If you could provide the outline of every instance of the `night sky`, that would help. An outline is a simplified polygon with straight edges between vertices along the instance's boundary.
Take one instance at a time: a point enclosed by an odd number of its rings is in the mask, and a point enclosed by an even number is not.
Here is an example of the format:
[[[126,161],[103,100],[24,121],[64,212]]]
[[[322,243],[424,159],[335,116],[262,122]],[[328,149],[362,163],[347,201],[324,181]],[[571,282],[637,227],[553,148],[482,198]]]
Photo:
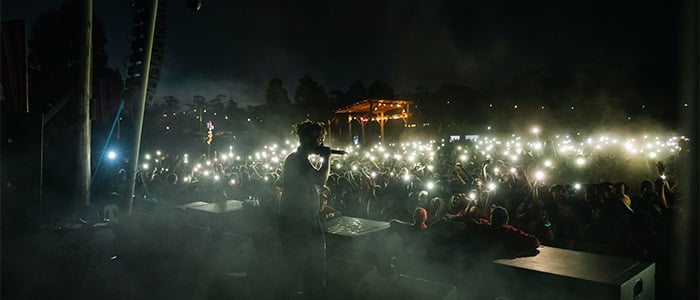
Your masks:
[[[231,95],[242,105],[263,103],[268,80],[279,76],[292,96],[300,77],[307,75],[325,87],[326,91],[346,90],[353,81],[362,80],[367,87],[376,80],[385,81],[399,93],[415,91],[419,85],[435,90],[448,82],[478,88],[507,84],[516,74],[529,69],[538,70],[547,76],[576,72],[594,64],[618,64],[636,72],[649,72],[651,77],[673,75],[678,62],[679,7],[674,2],[628,1],[522,1],[485,0],[473,1],[371,1],[367,0],[307,1],[262,0],[256,1],[204,0],[200,12],[192,13],[182,1],[169,1],[163,74],[157,96],[173,95],[185,102],[197,94],[209,98],[221,94]],[[129,50],[129,25],[128,0],[112,1],[94,1],[94,16],[104,24],[108,41],[106,45],[110,66],[124,72]],[[2,20],[24,18],[31,22],[39,12],[60,6],[61,0],[2,0]]]

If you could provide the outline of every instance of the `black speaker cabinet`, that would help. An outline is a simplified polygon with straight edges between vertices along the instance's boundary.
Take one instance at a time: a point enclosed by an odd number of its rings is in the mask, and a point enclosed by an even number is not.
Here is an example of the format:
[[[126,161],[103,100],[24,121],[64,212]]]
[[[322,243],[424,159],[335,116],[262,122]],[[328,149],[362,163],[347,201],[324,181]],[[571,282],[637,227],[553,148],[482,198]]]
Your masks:
[[[541,247],[537,255],[508,259],[501,259],[494,261],[494,270],[485,281],[499,296],[512,300],[527,299],[585,299],[608,300],[616,299],[633,300],[649,300],[655,298],[655,263],[636,260],[550,247]]]

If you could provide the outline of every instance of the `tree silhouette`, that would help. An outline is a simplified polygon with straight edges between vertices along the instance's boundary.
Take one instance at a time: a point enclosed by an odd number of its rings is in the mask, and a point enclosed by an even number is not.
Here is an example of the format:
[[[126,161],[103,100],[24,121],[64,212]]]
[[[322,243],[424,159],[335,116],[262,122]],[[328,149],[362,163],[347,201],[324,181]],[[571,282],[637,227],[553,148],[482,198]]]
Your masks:
[[[367,90],[363,83],[362,82],[358,80],[353,83],[349,86],[348,90],[345,94],[346,99],[347,97],[348,103],[345,104],[350,104],[356,102],[366,99],[368,96]]]
[[[282,79],[278,78],[272,78],[269,83],[266,93],[266,103],[268,106],[279,107],[285,107],[290,106],[291,102],[289,98],[287,90],[283,86]]]
[[[178,99],[176,97],[172,96],[167,96],[163,98],[164,102],[164,112],[171,113],[176,113],[181,111],[181,106]]]
[[[307,106],[327,106],[328,102],[328,96],[325,91],[324,88],[314,81],[307,75],[300,79],[298,87],[296,88],[295,95],[294,99],[296,104]]]
[[[370,85],[367,91],[369,97],[377,99],[392,99],[395,97],[394,90],[387,84],[381,81],[376,81]]]
[[[215,97],[214,98],[209,100],[209,102],[208,107],[215,112],[223,112],[224,110],[225,104],[227,100],[227,96],[225,95],[220,94]]]

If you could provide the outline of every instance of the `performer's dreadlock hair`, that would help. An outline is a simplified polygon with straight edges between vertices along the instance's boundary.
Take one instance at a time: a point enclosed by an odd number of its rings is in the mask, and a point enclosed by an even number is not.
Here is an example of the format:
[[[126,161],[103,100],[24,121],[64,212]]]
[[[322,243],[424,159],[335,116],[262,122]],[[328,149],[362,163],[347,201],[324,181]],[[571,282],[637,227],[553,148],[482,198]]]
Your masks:
[[[324,137],[327,133],[325,128],[322,123],[318,122],[314,122],[308,119],[304,121],[293,125],[292,126],[299,139],[301,144],[307,144],[312,141],[319,137]]]

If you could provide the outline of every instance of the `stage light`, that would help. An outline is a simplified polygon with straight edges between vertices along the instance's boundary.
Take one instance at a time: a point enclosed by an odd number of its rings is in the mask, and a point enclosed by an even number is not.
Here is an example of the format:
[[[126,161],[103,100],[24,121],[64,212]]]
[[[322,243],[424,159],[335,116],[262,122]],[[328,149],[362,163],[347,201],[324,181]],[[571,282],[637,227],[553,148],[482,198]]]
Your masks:
[[[112,160],[116,159],[117,155],[115,151],[109,151],[108,153],[108,157],[111,161]]]

